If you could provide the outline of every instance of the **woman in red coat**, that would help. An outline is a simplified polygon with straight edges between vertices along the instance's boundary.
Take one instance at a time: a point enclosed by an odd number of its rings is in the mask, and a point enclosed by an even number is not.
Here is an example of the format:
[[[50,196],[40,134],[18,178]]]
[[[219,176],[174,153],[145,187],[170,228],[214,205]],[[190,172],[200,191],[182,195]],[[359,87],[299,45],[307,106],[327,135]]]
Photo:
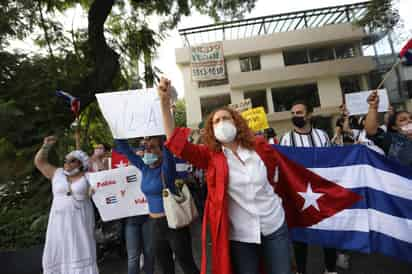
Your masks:
[[[208,196],[206,202],[202,233],[202,274],[206,273],[205,243],[206,239],[206,223],[209,223],[210,232],[212,243],[212,273],[221,274],[258,274],[262,269],[265,274],[291,274],[290,265],[288,232],[281,200],[274,190],[274,186],[276,175],[277,160],[273,149],[263,138],[255,137],[244,119],[235,111],[225,107],[212,112],[206,121],[204,141],[206,145],[194,145],[187,141],[190,130],[186,128],[174,128],[170,108],[170,81],[162,77],[158,88],[165,129],[168,139],[166,145],[170,151],[179,157],[190,162],[198,168],[206,170],[206,178],[208,190]]]

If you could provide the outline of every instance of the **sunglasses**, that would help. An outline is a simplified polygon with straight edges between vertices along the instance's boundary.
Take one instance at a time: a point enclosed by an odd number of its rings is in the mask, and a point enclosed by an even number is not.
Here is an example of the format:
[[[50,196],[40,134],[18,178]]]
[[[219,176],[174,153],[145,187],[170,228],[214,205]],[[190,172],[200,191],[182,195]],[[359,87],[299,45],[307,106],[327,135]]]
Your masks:
[[[65,163],[69,164],[77,162],[79,162],[79,160],[74,158],[70,159],[65,159],[64,162]]]

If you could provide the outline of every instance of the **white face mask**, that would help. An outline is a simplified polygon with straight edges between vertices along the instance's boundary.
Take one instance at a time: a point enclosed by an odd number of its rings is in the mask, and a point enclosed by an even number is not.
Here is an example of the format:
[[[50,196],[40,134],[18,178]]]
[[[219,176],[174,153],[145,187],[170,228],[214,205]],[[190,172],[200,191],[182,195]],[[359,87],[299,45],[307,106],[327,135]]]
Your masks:
[[[63,171],[66,176],[73,176],[79,173],[80,171],[80,169],[78,168],[76,168],[70,171],[65,170]]]
[[[237,130],[235,126],[230,122],[226,121],[223,121],[218,123],[218,124],[214,126],[214,134],[216,139],[223,144],[232,142],[235,138],[237,134]]]

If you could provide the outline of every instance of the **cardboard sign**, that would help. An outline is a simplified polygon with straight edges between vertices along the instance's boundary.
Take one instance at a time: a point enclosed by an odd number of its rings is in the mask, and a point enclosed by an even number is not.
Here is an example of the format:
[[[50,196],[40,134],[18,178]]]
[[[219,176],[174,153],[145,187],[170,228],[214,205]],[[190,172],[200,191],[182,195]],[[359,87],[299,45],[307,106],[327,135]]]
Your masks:
[[[228,106],[233,109],[241,113],[242,112],[248,110],[252,108],[252,102],[250,98],[246,99],[245,99],[238,103],[229,104]]]
[[[369,95],[372,91],[363,91],[360,92],[345,94],[345,101],[346,107],[350,115],[360,115],[367,114],[369,106],[367,99]],[[389,101],[387,92],[386,88],[378,90],[379,99],[378,112],[387,112],[389,107]]]
[[[264,108],[262,107],[258,107],[242,112],[241,114],[247,121],[248,125],[252,130],[256,132],[257,131],[263,130],[269,127],[266,114]]]
[[[141,180],[142,176],[140,170],[133,166],[128,166],[109,170],[92,173],[88,173],[88,179],[95,192],[92,198],[98,210],[103,221],[107,221],[119,219],[127,217],[148,214],[148,204],[145,196],[141,191]]]
[[[163,135],[165,131],[164,131],[161,111],[160,106],[160,101],[158,97],[157,92],[153,87],[152,89],[126,91],[118,92],[96,94],[97,100],[101,111],[111,130],[113,137],[117,139],[126,139],[146,136]]]
[[[226,77],[224,62],[223,49],[223,44],[219,42],[220,43],[212,43],[206,44],[196,47],[191,47],[191,73],[193,81],[205,81],[210,80],[225,79]]]

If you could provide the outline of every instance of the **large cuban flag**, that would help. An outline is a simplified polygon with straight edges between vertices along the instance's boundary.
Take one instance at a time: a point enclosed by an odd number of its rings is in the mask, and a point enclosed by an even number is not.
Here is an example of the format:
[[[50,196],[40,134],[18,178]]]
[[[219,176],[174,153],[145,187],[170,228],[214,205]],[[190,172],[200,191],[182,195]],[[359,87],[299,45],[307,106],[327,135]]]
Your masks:
[[[327,148],[296,148],[276,146],[277,150],[294,162],[305,167],[330,182],[348,191],[359,195],[360,199],[358,199],[348,207],[340,207],[329,217],[322,218],[315,224],[305,227],[301,226],[292,228],[291,233],[294,240],[334,247],[341,249],[355,250],[367,253],[376,252],[412,262],[412,169],[392,161],[361,145]],[[336,191],[332,188],[328,189],[319,184],[312,184],[304,185],[297,193],[300,198],[296,205],[304,215],[306,210],[309,216],[315,216],[322,213],[325,208],[339,202],[339,199],[327,198]],[[289,209],[285,208],[287,214]]]

